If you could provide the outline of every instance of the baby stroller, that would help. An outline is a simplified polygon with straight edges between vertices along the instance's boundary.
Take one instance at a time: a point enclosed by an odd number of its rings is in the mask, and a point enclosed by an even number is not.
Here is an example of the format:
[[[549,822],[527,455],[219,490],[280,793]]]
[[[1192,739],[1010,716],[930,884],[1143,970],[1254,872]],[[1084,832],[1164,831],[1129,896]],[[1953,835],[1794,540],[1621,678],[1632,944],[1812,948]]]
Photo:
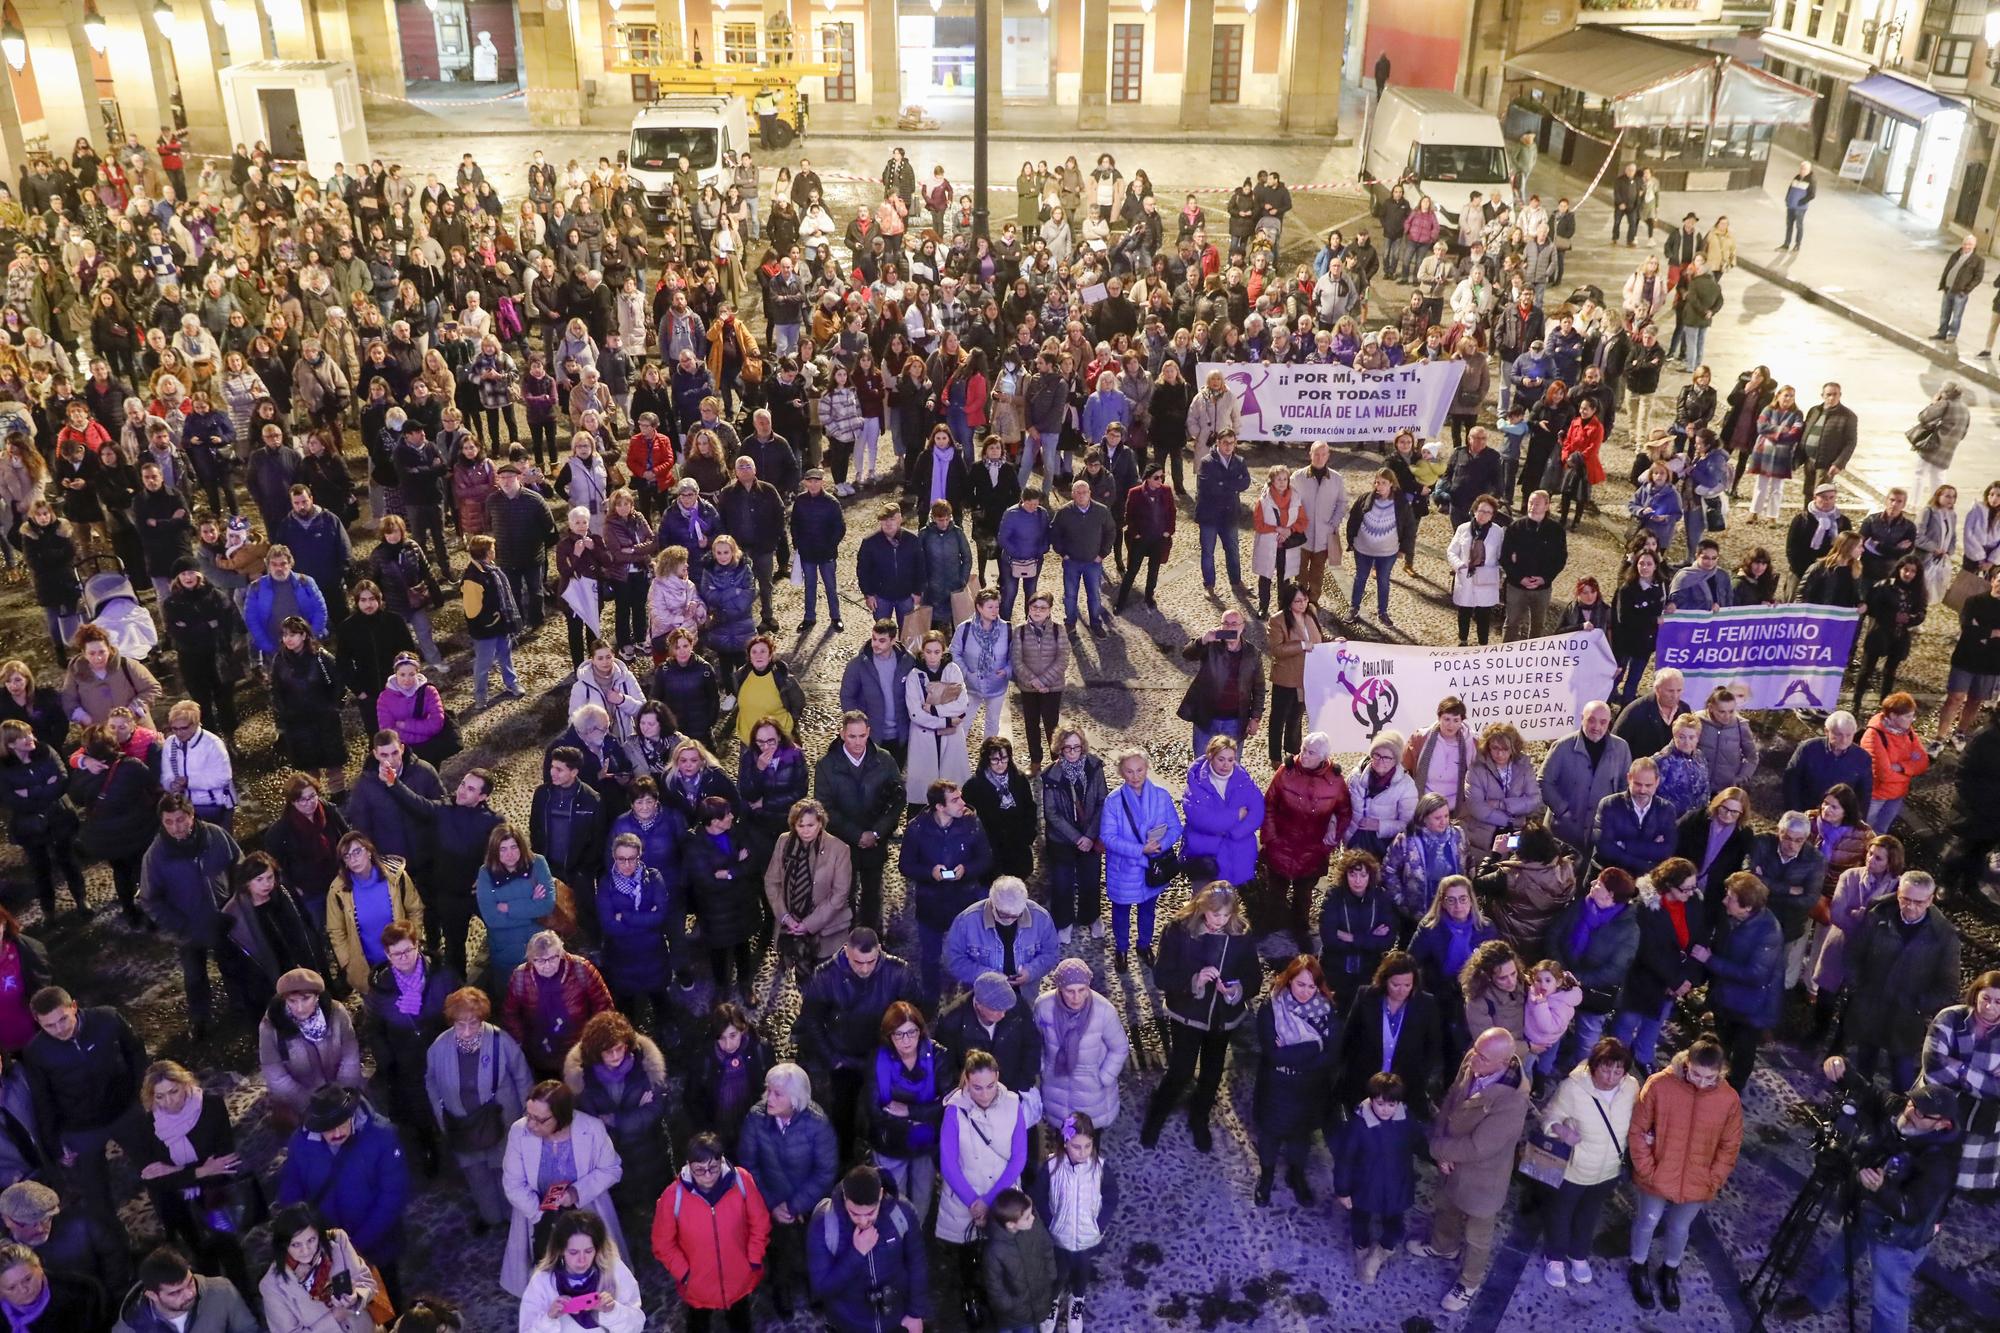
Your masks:
[[[87,622],[104,630],[119,654],[143,661],[159,643],[159,633],[151,615],[143,605],[122,563],[113,555],[99,555],[82,562],[89,571],[84,581],[83,608]]]

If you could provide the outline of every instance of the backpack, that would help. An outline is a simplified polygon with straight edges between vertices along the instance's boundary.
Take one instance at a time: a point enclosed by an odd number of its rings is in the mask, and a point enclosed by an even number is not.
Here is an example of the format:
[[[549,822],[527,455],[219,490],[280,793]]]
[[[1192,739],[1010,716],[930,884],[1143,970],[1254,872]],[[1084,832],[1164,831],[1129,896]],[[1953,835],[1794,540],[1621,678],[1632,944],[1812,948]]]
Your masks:
[[[820,1200],[814,1209],[813,1220],[821,1229],[822,1240],[829,1254],[836,1252],[840,1241],[840,1227],[839,1218],[833,1210],[833,1197]],[[889,1226],[896,1238],[901,1239],[907,1234],[909,1223],[906,1211],[896,1205],[898,1201],[894,1196],[885,1193],[884,1201],[888,1214]]]

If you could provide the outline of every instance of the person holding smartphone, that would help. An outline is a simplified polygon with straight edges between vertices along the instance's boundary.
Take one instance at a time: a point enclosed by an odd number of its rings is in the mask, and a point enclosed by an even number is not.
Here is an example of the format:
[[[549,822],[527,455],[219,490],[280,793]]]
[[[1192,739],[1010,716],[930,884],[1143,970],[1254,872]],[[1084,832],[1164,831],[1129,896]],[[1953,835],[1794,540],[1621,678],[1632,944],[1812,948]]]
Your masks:
[[[377,1292],[374,1276],[344,1230],[326,1226],[311,1205],[300,1203],[281,1208],[272,1219],[273,1263],[259,1284],[265,1327],[275,1333],[373,1333],[377,1326],[368,1309]]]

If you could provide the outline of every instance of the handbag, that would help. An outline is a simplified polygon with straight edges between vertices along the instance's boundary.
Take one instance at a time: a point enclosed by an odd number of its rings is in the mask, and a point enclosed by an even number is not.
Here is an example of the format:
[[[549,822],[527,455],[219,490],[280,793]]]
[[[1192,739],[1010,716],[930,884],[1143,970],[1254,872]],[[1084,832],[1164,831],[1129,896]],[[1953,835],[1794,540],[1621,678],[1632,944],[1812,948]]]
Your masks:
[[[1516,1168],[1519,1174],[1551,1189],[1560,1189],[1574,1147],[1552,1135],[1544,1127],[1529,1130],[1521,1145]]]
[[[449,708],[442,705],[443,723],[440,731],[426,741],[410,747],[413,752],[435,767],[461,752],[463,748],[462,736],[456,719]],[[424,694],[418,693],[414,717],[424,717]]]
[[[542,922],[543,927],[554,931],[568,941],[574,941],[580,928],[574,892],[566,882],[559,879],[555,881],[554,906]]]
[[[1168,847],[1159,852],[1145,857],[1144,881],[1149,888],[1163,888],[1182,873],[1183,867],[1177,847]],[[1121,804],[1128,824],[1131,828],[1135,839],[1143,846],[1146,840],[1137,823],[1131,807],[1131,801],[1128,797]]]
[[[396,1312],[386,1290],[386,1283],[379,1268],[374,1263],[368,1263],[374,1294],[366,1308],[368,1316],[378,1328],[389,1328],[395,1320]]]
[[[269,1219],[269,1201],[260,1178],[253,1172],[203,1182],[200,1196],[200,1216],[207,1231],[240,1237]]]
[[[1703,506],[1705,530],[1712,532],[1727,531],[1727,508],[1724,496],[1716,496],[1700,497]]]
[[[453,1152],[472,1153],[488,1151],[500,1144],[507,1128],[498,1100],[488,1100],[464,1115],[443,1111],[444,1128],[447,1145]],[[497,1095],[498,1063],[497,1057],[492,1066],[489,1097]]]
[[[959,1269],[962,1314],[966,1328],[976,1330],[987,1326],[990,1313],[984,1279],[984,1252],[986,1240],[977,1223],[968,1223],[964,1243],[960,1246]]]
[[[1609,1014],[1615,1010],[1620,993],[1620,987],[1582,987],[1583,995],[1578,1005],[1579,1011],[1591,1014]]]
[[[1942,599],[1945,606],[1953,611],[1962,611],[1969,599],[1985,590],[1988,581],[1975,571],[1961,569],[1953,578]]]

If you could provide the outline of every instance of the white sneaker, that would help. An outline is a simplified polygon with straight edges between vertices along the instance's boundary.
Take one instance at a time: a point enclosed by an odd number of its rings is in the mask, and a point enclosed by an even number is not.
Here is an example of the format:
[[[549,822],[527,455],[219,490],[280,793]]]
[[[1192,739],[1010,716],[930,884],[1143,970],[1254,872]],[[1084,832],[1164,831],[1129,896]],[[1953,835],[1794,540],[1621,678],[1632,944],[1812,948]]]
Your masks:
[[[1073,928],[1065,926],[1058,931],[1058,939],[1061,944],[1067,945],[1072,942]]]
[[[1105,938],[1107,931],[1105,922],[1100,918],[1092,924],[1090,932],[1091,938],[1098,940]]]
[[[1571,1260],[1568,1264],[1569,1278],[1578,1285],[1588,1285],[1592,1283],[1594,1276],[1590,1262],[1586,1260]]]
[[[1550,1260],[1545,1263],[1544,1270],[1545,1281],[1552,1287],[1560,1290],[1568,1287],[1564,1263],[1560,1260]]]
[[[1066,1329],[1068,1333],[1083,1333],[1083,1325],[1085,1305],[1085,1299],[1081,1296],[1074,1296],[1070,1299]]]
[[[854,494],[854,487],[847,483],[840,483],[835,488],[835,494],[839,497],[845,498],[850,497]]]

